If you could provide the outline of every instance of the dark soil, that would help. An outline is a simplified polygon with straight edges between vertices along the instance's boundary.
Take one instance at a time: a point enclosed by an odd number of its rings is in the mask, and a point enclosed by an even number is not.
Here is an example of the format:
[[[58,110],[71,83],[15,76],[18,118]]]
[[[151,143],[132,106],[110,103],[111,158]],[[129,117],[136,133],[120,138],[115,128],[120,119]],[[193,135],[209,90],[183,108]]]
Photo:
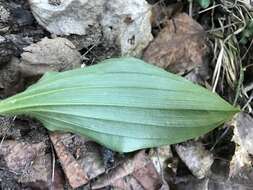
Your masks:
[[[38,122],[32,119],[23,116],[15,118],[0,117],[0,150],[5,154],[0,154],[0,189],[26,190],[31,189],[60,189],[64,186],[65,189],[71,189],[67,181],[64,177],[60,164],[53,149],[47,130]],[[39,25],[34,18],[29,8],[28,0],[0,0],[0,100],[22,91],[30,85],[38,80],[38,78],[28,78],[23,76],[18,65],[20,56],[23,52],[23,48],[39,41],[45,37],[52,38],[53,36]],[[222,176],[227,175],[229,162],[234,154],[235,149],[235,145],[231,140],[233,133],[232,129],[227,130],[223,128],[212,131],[201,139],[206,149],[211,151],[216,159],[215,163],[212,167],[212,170]],[[119,51],[117,47],[109,46],[102,44],[84,47],[85,39],[80,36],[72,35],[65,38],[70,39],[77,47],[83,58],[82,63],[86,65],[92,65],[103,59],[119,55]],[[174,160],[177,164],[177,174],[173,173],[172,169],[167,172],[172,174],[164,177],[170,184],[172,189],[186,189],[184,184],[191,183],[201,183],[204,181],[193,179],[188,177],[191,173],[183,162]],[[90,147],[98,149],[102,159],[105,172],[109,172],[123,159],[125,159],[125,155],[119,154],[94,143]],[[77,159],[82,156],[80,152],[85,152],[86,141],[78,136],[74,135],[67,138],[65,146],[70,153]],[[47,172],[43,170],[39,170],[36,174],[33,164],[37,167],[47,167],[52,169],[52,163],[45,164],[41,160],[37,159],[37,163],[33,163],[26,160],[36,160],[37,155],[45,160],[52,160],[56,162],[55,176],[58,180],[54,184],[50,184],[51,176],[47,177]],[[219,94],[232,103],[236,93],[226,83],[226,86],[220,85],[218,89]],[[208,13],[203,13],[194,17],[199,21],[206,30],[209,30],[211,25]],[[5,156],[11,156],[11,147],[20,157],[14,157],[12,162],[6,164]],[[187,10],[188,3],[183,2],[175,12],[170,16],[172,17],[183,10]],[[156,36],[158,32],[163,28],[163,22],[153,26],[153,34]],[[252,83],[252,69],[248,69],[245,74],[247,83]],[[20,168],[20,174],[8,169],[8,165],[12,164]],[[164,5],[169,6],[177,1],[165,1]],[[240,97],[238,103],[245,104],[246,100]],[[155,4],[159,0],[146,0],[151,4]],[[210,63],[209,66],[212,72],[215,66]],[[219,14],[228,14],[220,12],[214,15],[219,18]],[[211,61],[212,51],[207,59]],[[24,148],[18,150],[14,149],[13,147],[19,147]],[[252,63],[252,55],[247,64]],[[80,189],[89,189],[88,185]],[[33,177],[41,180],[33,181]],[[216,183],[212,183],[213,187],[217,187]],[[58,0],[51,3],[57,4]],[[218,185],[217,190],[222,188]],[[173,153],[177,156],[173,148]],[[25,166],[20,163],[25,162]],[[250,96],[251,91],[247,94]],[[112,189],[108,187],[104,189]],[[195,13],[199,8],[197,7]],[[6,148],[3,152],[4,147]]]

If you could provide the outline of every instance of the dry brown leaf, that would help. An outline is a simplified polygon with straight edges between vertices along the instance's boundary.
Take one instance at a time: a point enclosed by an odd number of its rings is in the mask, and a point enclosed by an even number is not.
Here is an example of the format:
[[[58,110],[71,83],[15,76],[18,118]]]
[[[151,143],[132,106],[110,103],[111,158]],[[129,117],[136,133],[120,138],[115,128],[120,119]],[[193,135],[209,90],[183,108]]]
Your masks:
[[[61,138],[61,134],[57,133],[53,133],[49,135],[52,142],[58,157],[61,163],[62,167],[71,187],[76,188],[81,186],[87,183],[88,182],[88,178],[86,174],[86,173],[81,166],[75,159],[73,156],[67,149],[63,143]]]
[[[151,23],[153,27],[158,27],[165,22],[170,18],[175,15],[182,11],[183,5],[183,3],[179,1],[179,2],[174,3],[169,5],[170,6],[166,6],[162,3],[156,3],[153,7],[152,5],[152,10]]]
[[[203,59],[207,52],[207,47],[205,41],[206,36],[204,30],[200,24],[199,24],[189,16],[186,14],[181,14],[169,20],[168,21],[167,26],[161,30],[157,37],[152,41],[144,53],[143,58],[148,62],[158,66],[166,69],[174,73],[182,74],[190,71],[194,68],[202,64],[203,64]]]
[[[144,150],[143,150],[139,152],[132,158],[127,159],[127,160],[114,169],[106,173],[99,177],[99,179],[92,184],[92,189],[97,189],[105,187],[112,184],[116,181],[142,168],[150,162],[150,161]]]
[[[69,153],[74,156],[76,161],[86,174],[88,180],[90,180],[105,172],[105,167],[103,158],[100,151],[101,146],[97,144],[84,137],[77,135],[69,133],[62,133],[60,137],[61,141],[64,145]]]
[[[127,159],[120,165],[108,173],[101,176],[92,186],[93,189],[97,189],[105,187],[109,185],[111,185],[115,187],[115,188],[127,190],[132,188],[142,190],[142,189],[147,190],[151,190],[158,189],[162,186],[162,181],[154,166],[152,162],[146,154],[144,150],[139,152],[132,158]],[[135,179],[132,178],[134,177]]]
[[[51,185],[51,180],[52,168],[51,155],[48,153],[46,153],[46,144],[43,142],[33,144],[26,142],[20,142],[11,140],[7,140],[2,142],[0,146],[0,157],[3,157],[6,167],[15,174],[16,174],[19,182],[25,184],[29,185],[31,187],[45,189],[49,188]]]
[[[123,178],[121,178],[117,180],[112,184],[113,190],[134,190],[132,189],[137,190],[145,190],[140,184],[133,176],[129,175]]]
[[[80,165],[86,173],[87,176],[89,180],[96,177],[101,174],[105,172],[105,167],[103,158],[101,154],[100,147],[101,149],[100,145],[97,144],[84,137],[74,134],[69,133],[65,133],[61,135],[61,139],[63,143],[67,149],[76,159],[76,160]]]
[[[36,76],[41,75],[48,71],[63,71],[72,69],[77,68],[81,66],[81,57],[80,53],[76,50],[75,46],[68,40],[64,38],[58,38],[53,39],[43,38],[40,42],[32,44],[29,46],[24,48],[24,53],[21,54],[21,60],[20,69],[24,76]]]
[[[78,153],[78,158],[77,160],[78,162],[86,172],[88,178],[91,179],[92,179],[105,172],[105,166],[101,155],[99,150],[100,146],[95,143],[90,141],[88,142],[86,142],[82,147],[77,149]]]
[[[133,175],[137,180],[144,188],[146,190],[150,190],[159,189],[161,187],[162,183],[162,181],[159,174],[157,172],[152,162],[149,162],[147,165],[134,172],[133,171]]]

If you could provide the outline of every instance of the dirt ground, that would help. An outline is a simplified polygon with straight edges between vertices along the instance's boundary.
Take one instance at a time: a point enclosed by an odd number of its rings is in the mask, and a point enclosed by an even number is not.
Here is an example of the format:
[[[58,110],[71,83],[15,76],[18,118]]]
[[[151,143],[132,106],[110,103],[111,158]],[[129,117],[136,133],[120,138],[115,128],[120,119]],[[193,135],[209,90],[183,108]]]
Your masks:
[[[85,35],[73,34],[56,34],[40,24],[31,9],[31,1],[25,0],[0,0],[0,99],[4,99],[23,91],[28,87],[33,84],[47,71],[63,71],[95,64],[104,59],[124,55],[133,55],[164,69],[182,76],[196,83],[216,92],[222,97],[242,110],[234,119],[203,136],[190,141],[175,145],[153,148],[126,154],[117,153],[86,138],[70,133],[52,133],[46,130],[40,122],[34,119],[23,116],[9,117],[0,116],[0,189],[48,189],[52,190],[67,189],[160,190],[248,190],[253,189],[252,148],[252,110],[251,106],[252,94],[252,69],[253,53],[252,42],[253,27],[248,26],[246,20],[252,20],[253,16],[252,9],[240,2],[227,0],[214,2],[210,9],[204,9],[195,2],[191,8],[188,1],[148,0],[150,11],[149,19],[151,30],[147,35],[143,33],[143,37],[148,36],[145,42],[138,42],[138,35],[133,36],[128,43],[137,44],[134,48],[125,49],[124,43],[119,43],[119,37],[125,36],[117,33],[121,25],[114,31],[117,38],[108,39],[106,32],[100,29],[101,25],[97,26],[89,26],[89,31]],[[123,20],[126,26],[130,25],[135,22],[128,14]],[[53,0],[48,2],[60,7],[62,0]],[[115,19],[114,23],[122,23]]]

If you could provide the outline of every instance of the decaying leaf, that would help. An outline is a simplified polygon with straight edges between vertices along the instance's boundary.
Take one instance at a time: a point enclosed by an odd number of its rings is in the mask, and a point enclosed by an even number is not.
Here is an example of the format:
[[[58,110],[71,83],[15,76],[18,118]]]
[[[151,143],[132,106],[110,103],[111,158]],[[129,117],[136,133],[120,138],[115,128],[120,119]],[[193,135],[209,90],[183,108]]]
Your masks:
[[[46,145],[44,142],[36,143],[20,142],[12,140],[6,140],[0,144],[0,157],[3,158],[4,163],[10,172],[11,171],[17,175],[18,180],[20,183],[27,184],[35,188],[48,189],[51,185],[52,164],[51,159],[51,155],[46,152]],[[1,179],[1,181],[3,180],[5,179]]]
[[[79,154],[79,158],[77,160],[78,162],[86,172],[89,179],[95,178],[96,177],[105,172],[105,167],[102,156],[99,150],[100,150],[98,145],[93,142],[90,141],[86,143],[82,147],[82,149],[78,149]]]
[[[152,162],[147,163],[144,167],[139,169],[133,173],[133,175],[137,180],[144,188],[146,190],[150,190],[159,189],[162,185],[162,181],[161,177],[157,172]]]
[[[151,160],[148,155],[143,151],[136,153],[133,157],[129,157],[126,159],[120,164],[115,168],[104,174],[96,181],[92,184],[92,188],[94,189],[98,189],[111,185],[120,189],[132,189],[130,188],[136,186],[137,189],[143,189],[148,190],[159,189],[162,185],[162,181],[161,177],[156,170]]]
[[[121,183],[119,180],[146,166],[150,161],[148,157],[145,153],[143,150],[139,152],[132,158],[130,158],[126,160],[121,164],[113,170],[112,170],[108,173],[103,174],[105,175],[100,176],[100,178],[92,184],[92,188],[95,189],[99,189],[115,183],[117,181]]]
[[[69,153],[63,143],[61,138],[61,134],[57,133],[52,133],[51,135],[50,133],[50,138],[54,146],[55,150],[63,168],[65,174],[68,180],[71,187],[76,188],[87,183],[88,182],[88,178],[86,174],[86,173],[81,166],[75,159],[71,153]]]
[[[129,175],[130,176],[127,176],[123,178],[119,179],[112,184],[112,190],[134,190],[132,189],[137,190],[145,190],[133,176]]]
[[[208,151],[204,148],[203,144],[200,143],[200,142],[190,141],[192,142],[187,142],[182,144],[176,145],[176,150],[179,156],[189,169],[192,173],[195,176],[200,179],[206,177],[214,160],[213,155]]]
[[[153,27],[160,27],[160,25],[165,23],[167,20],[175,15],[180,14],[178,13],[182,12],[183,7],[183,3],[179,1],[179,2],[174,3],[167,6],[163,6],[165,5],[162,3],[156,3],[156,4],[152,6],[152,10],[151,23]]]
[[[75,46],[67,39],[58,37],[54,39],[43,38],[40,42],[32,44],[29,46],[24,48],[24,53],[21,54],[21,60],[20,69],[22,73],[26,76],[35,76],[42,75],[46,72],[51,71],[63,71],[72,69],[80,67],[81,63],[81,57],[80,53],[76,50]]]
[[[144,53],[144,60],[148,62],[158,66],[166,69],[171,72],[176,73],[183,74],[190,71],[194,68],[198,66],[203,64],[203,59],[207,52],[207,48],[205,40],[205,34],[204,30],[200,24],[199,24],[186,14],[181,14],[169,20],[168,21],[167,26],[161,30],[157,37],[152,41]]]
[[[42,122],[46,128],[52,131],[66,131],[80,134],[86,136],[107,147],[120,152],[128,152],[149,147],[154,147],[181,142],[198,136],[204,134],[230,119],[238,110],[225,101],[216,94],[209,91],[188,81],[183,78],[167,72],[154,66],[134,58],[120,58],[118,59],[109,59],[97,65],[73,70],[60,73],[48,73],[43,76],[39,82],[29,88],[24,92],[9,98],[0,102],[0,114],[5,115],[15,115],[24,114],[36,118]]]

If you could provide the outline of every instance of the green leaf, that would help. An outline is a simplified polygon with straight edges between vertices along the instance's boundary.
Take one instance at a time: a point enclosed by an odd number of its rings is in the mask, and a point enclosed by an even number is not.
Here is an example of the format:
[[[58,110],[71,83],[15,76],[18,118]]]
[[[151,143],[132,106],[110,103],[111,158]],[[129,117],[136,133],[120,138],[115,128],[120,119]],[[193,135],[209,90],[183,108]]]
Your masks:
[[[209,7],[210,3],[210,0],[196,0],[201,7],[205,9],[205,8]]]
[[[249,20],[247,25],[245,29],[243,31],[241,35],[241,38],[239,42],[242,44],[245,44],[253,38],[253,19]]]
[[[90,138],[99,143],[117,151],[124,152],[132,151],[143,148],[154,147],[162,145],[178,143],[201,135],[213,129],[231,118],[238,110],[225,101],[217,95],[176,75],[167,72],[161,69],[134,58],[120,58],[118,59],[109,59],[94,66],[72,70],[60,73],[48,73],[43,76],[40,81],[23,92],[0,102],[0,114],[5,115],[16,115],[23,114],[36,118],[42,122],[46,128],[52,131],[66,131],[80,134]]]

